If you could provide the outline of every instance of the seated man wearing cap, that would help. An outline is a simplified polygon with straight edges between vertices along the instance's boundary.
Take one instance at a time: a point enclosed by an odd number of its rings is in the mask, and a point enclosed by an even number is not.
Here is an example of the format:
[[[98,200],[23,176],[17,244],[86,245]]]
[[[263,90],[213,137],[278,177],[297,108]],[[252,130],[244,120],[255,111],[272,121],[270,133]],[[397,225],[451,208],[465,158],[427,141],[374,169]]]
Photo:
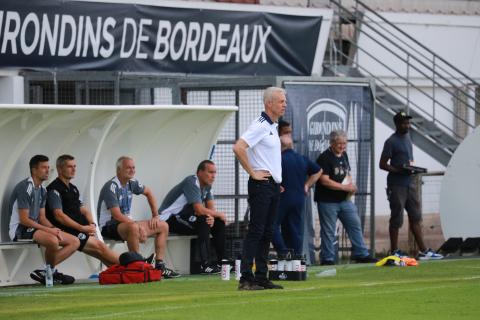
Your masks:
[[[416,188],[415,181],[409,171],[402,169],[406,165],[413,165],[413,148],[409,133],[410,123],[411,116],[402,111],[396,114],[393,118],[396,130],[385,142],[379,164],[381,169],[389,172],[387,178],[387,196],[390,203],[391,215],[389,226],[389,231],[392,254],[402,256],[406,255],[399,250],[398,245],[398,240],[399,230],[403,223],[403,212],[405,208],[408,214],[410,228],[414,234],[415,240],[420,250],[418,257],[422,260],[433,259],[442,259],[443,256],[426,247],[423,240],[422,230],[421,225],[422,217],[419,204],[418,194]]]

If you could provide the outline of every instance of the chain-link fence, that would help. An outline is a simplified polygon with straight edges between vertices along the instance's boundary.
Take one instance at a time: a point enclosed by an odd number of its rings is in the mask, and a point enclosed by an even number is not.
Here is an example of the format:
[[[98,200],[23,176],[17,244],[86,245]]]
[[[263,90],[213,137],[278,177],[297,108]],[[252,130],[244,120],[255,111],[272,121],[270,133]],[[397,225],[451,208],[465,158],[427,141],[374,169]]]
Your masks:
[[[165,104],[211,105],[235,105],[240,108],[226,123],[219,136],[212,158],[217,166],[217,175],[213,190],[218,210],[226,213],[229,224],[227,228],[227,256],[237,256],[241,248],[240,240],[245,229],[244,219],[247,212],[247,175],[236,160],[232,151],[233,145],[240,135],[263,109],[263,89],[273,84],[273,78],[228,78],[222,79],[205,77],[199,78],[183,76],[137,75],[101,72],[45,73],[34,72],[25,74],[26,99],[27,103],[44,104],[108,105]]]

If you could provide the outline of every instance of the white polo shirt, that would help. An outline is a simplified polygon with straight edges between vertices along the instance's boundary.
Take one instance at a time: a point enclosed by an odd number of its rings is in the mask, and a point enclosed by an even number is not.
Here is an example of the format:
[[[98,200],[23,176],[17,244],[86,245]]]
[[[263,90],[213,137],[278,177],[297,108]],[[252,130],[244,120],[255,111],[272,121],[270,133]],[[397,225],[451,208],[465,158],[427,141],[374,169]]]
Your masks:
[[[261,116],[255,120],[243,134],[241,137],[248,145],[247,154],[249,163],[253,170],[266,170],[270,172],[276,183],[281,183],[282,179],[281,154],[281,144],[277,130],[277,124],[273,122],[265,112],[262,112]]]

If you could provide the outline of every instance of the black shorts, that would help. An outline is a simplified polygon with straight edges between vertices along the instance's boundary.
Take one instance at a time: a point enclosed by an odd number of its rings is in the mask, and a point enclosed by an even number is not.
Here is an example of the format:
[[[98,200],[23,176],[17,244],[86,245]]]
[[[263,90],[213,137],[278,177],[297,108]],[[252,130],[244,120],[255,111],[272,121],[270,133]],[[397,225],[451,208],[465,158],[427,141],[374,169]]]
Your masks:
[[[123,241],[123,240],[118,232],[118,227],[120,223],[117,221],[109,220],[103,227],[101,231],[102,236],[106,238],[118,241]]]
[[[65,229],[67,230],[63,230],[63,231],[72,235],[78,238],[80,242],[80,245],[78,249],[76,250],[81,251],[83,251],[83,249],[85,246],[90,236],[91,235],[72,229]]]
[[[26,241],[33,240],[33,234],[38,230],[32,227],[27,227],[23,225],[19,224],[17,227],[15,234],[15,239],[14,237],[13,241]]]
[[[417,191],[413,182],[409,187],[399,186],[388,186],[387,191],[387,195],[390,205],[391,212],[391,216],[389,224],[390,228],[397,229],[401,228],[403,224],[403,213],[406,209],[410,224],[411,223],[414,224],[422,221],[422,214],[420,210],[420,204]]]

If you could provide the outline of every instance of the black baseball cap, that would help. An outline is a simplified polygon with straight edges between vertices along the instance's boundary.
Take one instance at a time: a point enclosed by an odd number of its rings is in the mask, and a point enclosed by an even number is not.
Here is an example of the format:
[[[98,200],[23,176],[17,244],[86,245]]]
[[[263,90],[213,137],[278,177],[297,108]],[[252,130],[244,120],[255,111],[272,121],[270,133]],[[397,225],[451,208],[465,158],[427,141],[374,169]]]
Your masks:
[[[409,116],[405,111],[401,111],[397,113],[393,118],[394,123],[398,123],[403,121],[404,120],[408,120],[412,119],[412,116]]]

